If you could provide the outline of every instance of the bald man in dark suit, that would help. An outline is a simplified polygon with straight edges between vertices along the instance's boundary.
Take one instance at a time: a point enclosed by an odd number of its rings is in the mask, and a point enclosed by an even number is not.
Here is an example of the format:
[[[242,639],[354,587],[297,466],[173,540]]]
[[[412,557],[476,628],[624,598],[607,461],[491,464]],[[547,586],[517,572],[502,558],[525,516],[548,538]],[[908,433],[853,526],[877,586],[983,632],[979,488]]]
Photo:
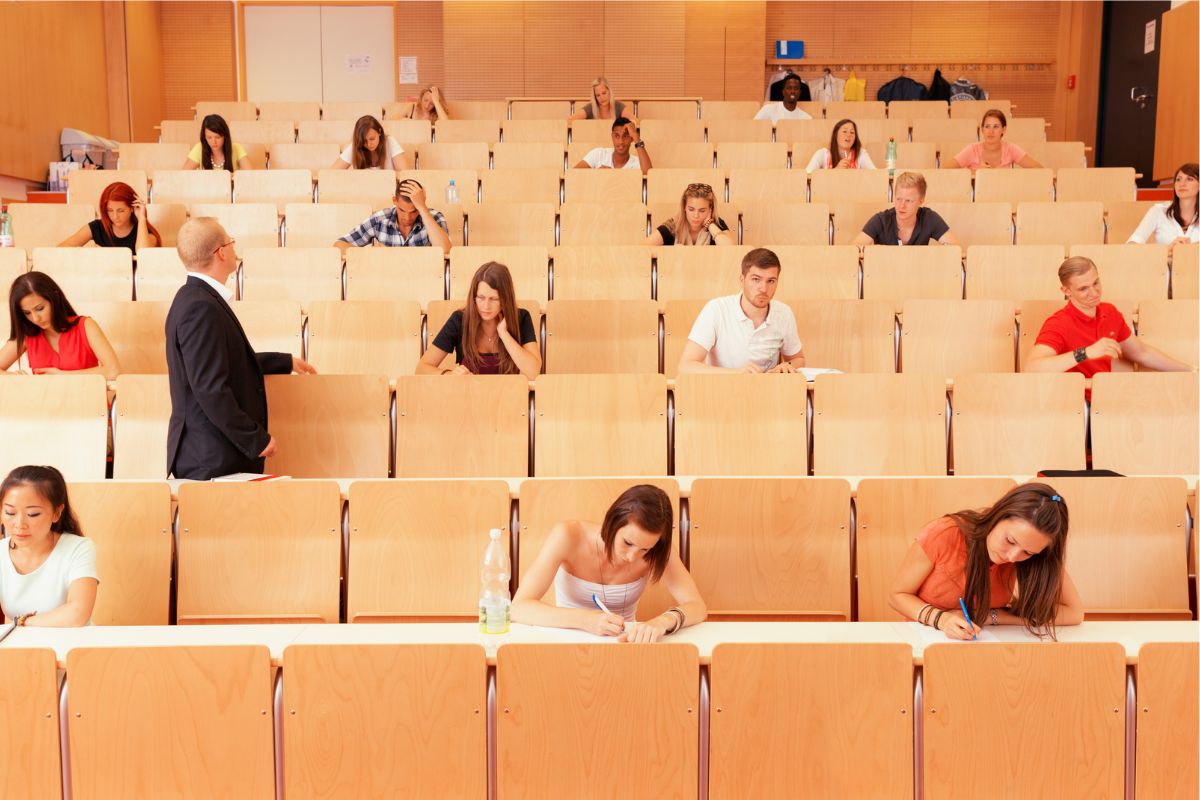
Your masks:
[[[189,276],[174,298],[166,323],[166,351],[172,408],[168,433],[167,473],[177,478],[203,480],[238,472],[262,473],[266,458],[276,454],[279,445],[269,432],[264,374],[316,373],[308,363],[287,353],[255,353],[229,303],[234,293],[224,285],[237,266],[232,239],[214,217],[197,217],[184,224],[177,235],[177,249]]]

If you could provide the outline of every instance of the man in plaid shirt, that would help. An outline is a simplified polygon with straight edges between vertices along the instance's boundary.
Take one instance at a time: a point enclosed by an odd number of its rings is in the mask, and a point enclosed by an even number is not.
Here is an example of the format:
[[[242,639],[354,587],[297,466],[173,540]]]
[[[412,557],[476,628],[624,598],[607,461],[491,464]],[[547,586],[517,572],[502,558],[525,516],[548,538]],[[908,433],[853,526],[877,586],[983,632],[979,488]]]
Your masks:
[[[427,207],[425,190],[417,180],[407,179],[403,181],[397,181],[393,207],[373,213],[356,228],[333,243],[344,252],[351,247],[367,246],[375,242],[384,246],[403,247],[440,246],[445,254],[449,254],[451,244],[448,234],[448,227],[443,214]]]

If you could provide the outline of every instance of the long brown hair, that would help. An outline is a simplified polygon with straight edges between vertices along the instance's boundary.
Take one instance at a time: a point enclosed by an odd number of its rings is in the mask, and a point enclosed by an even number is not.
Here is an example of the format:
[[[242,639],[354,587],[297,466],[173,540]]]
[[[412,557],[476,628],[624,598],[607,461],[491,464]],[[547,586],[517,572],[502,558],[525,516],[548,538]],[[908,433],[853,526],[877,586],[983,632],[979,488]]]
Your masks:
[[[829,149],[831,161],[835,164],[841,159],[834,157],[841,152],[838,141],[838,134],[840,130],[845,124],[849,124],[853,127],[854,133],[854,141],[851,147],[856,162],[858,161],[861,151],[862,143],[858,133],[857,125],[852,119],[846,118],[837,122],[832,128]]]
[[[374,116],[366,115],[357,119],[352,136],[352,164],[355,169],[381,168],[387,165],[387,137],[381,124]],[[374,152],[368,149],[365,142],[367,133],[373,129],[379,134],[379,141]]]
[[[133,203],[137,198],[136,190],[124,182],[114,182],[106,187],[103,191],[99,201],[99,209],[101,224],[110,241],[115,240],[112,222],[107,210],[109,203],[116,202],[124,203],[132,209]],[[155,239],[155,246],[161,246],[161,236],[147,218],[147,234]],[[135,215],[132,223],[136,226],[138,222]]]
[[[1033,482],[1014,487],[989,508],[981,510],[963,510],[949,515],[963,533],[967,551],[964,600],[972,619],[978,622],[986,620],[990,610],[990,560],[986,539],[997,524],[1005,519],[1021,519],[1050,539],[1050,544],[1038,554],[1016,564],[1016,592],[1011,607],[1012,613],[1021,618],[1027,631],[1039,637],[1057,638],[1054,621],[1061,599],[1069,516],[1065,500],[1048,484]]]
[[[1196,213],[1200,212],[1200,201],[1198,201],[1197,208],[1192,220],[1183,220],[1179,197],[1177,193],[1173,191],[1173,198],[1168,212],[1169,216],[1177,221],[1182,228],[1186,228],[1190,223],[1195,221],[1196,217]],[[1195,162],[1189,162],[1182,165],[1175,173],[1176,178],[1181,173],[1189,176],[1195,179],[1200,177],[1200,165]]]
[[[478,373],[482,360],[476,341],[483,324],[476,303],[475,298],[479,284],[484,283],[499,294],[501,312],[511,335],[519,341],[520,337],[520,324],[512,277],[506,265],[493,261],[489,261],[480,266],[471,280],[466,303],[462,311],[462,338],[463,362],[472,373]],[[499,370],[501,374],[515,374],[521,372],[503,345],[497,341],[497,349],[499,357]]]
[[[10,326],[10,341],[14,342],[18,357],[24,352],[25,340],[43,333],[25,314],[20,305],[22,300],[32,294],[40,295],[51,306],[51,327],[60,334],[69,331],[78,324],[78,315],[60,287],[49,275],[38,271],[31,271],[18,276],[11,285],[9,296]]]
[[[652,581],[659,581],[670,559],[672,541],[673,513],[670,499],[662,489],[649,484],[638,484],[624,491],[607,510],[600,531],[607,559],[612,562],[614,545],[616,532],[632,522],[647,532],[659,536],[657,543],[643,557],[650,565],[650,576]]]

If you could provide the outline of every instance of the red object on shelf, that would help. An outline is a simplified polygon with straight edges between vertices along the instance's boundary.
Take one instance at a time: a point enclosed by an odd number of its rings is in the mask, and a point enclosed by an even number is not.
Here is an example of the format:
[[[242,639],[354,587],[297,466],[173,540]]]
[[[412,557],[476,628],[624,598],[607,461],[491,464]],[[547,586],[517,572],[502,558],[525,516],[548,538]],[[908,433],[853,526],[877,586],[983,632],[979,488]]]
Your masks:
[[[39,203],[66,204],[67,200],[66,192],[34,191],[27,191],[26,203]]]

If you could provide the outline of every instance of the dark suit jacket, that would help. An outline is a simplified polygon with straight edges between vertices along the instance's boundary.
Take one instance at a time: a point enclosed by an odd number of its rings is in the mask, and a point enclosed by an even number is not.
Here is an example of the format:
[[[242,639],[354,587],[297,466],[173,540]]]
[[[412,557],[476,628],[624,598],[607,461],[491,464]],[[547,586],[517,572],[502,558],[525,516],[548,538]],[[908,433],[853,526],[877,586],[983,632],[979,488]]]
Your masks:
[[[190,276],[176,294],[166,320],[166,352],[172,408],[168,434],[167,473],[182,478],[202,480],[237,472],[263,472],[264,459],[258,457],[271,439],[267,429],[268,413],[263,374],[290,374],[293,358],[287,353],[255,353],[233,311],[215,289],[198,278]]]

